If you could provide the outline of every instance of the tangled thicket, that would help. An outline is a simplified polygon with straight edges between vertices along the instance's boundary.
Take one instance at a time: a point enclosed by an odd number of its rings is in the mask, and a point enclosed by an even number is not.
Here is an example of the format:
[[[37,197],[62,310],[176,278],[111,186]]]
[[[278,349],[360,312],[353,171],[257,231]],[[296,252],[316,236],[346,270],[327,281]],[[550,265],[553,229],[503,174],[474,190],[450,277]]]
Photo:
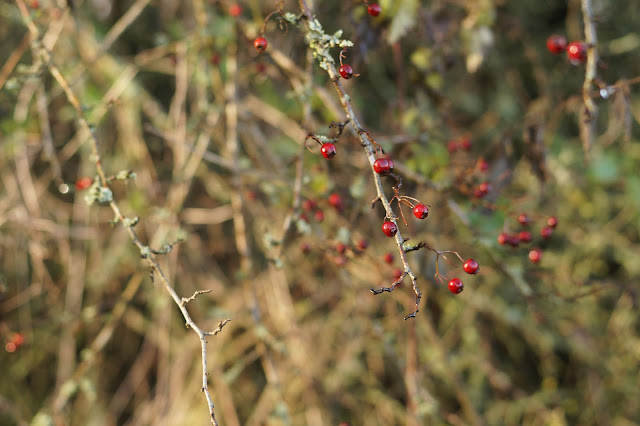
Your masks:
[[[0,424],[181,424],[205,424],[209,422],[202,388],[201,344],[147,262],[153,256],[180,298],[207,289],[186,305],[197,327],[211,331],[232,317],[220,334],[208,338],[208,383],[220,425],[303,424],[632,424],[640,418],[638,293],[640,242],[640,137],[638,2],[610,6],[604,1],[535,2],[462,1],[456,2],[382,1],[379,16],[369,16],[364,2],[316,1],[313,12],[327,33],[354,42],[347,55],[355,77],[341,82],[366,134],[348,124],[336,144],[337,155],[328,162],[315,146],[303,144],[309,134],[330,138],[348,117],[331,79],[308,50],[308,24],[298,4],[285,1],[264,27],[269,48],[261,55],[253,47],[268,14],[277,9],[273,2],[240,1],[240,14],[230,13],[231,2],[121,1],[64,2],[19,0],[0,4],[0,194],[0,364]],[[389,286],[404,268],[395,243],[379,230],[385,217],[372,176],[360,137],[371,138],[392,158],[406,194],[430,205],[428,219],[397,221],[406,243],[471,255],[481,264],[481,274],[466,279],[456,258],[438,259],[439,273],[465,280],[465,291],[454,297],[436,278],[436,253],[430,249],[406,253],[423,295],[418,316],[402,321],[416,302],[408,277],[393,292],[374,297],[368,289]],[[550,34],[565,34],[570,41],[585,39],[584,2],[594,9],[600,64],[585,96],[585,68],[548,53],[544,44]],[[96,156],[87,132],[97,141],[104,175],[92,189],[75,189],[76,180],[96,177]],[[497,243],[499,233],[515,233],[529,229],[535,241],[515,248]],[[88,205],[85,198],[103,198],[102,179],[106,177],[122,218],[105,202]],[[542,239],[538,233],[549,215],[559,218],[551,239]],[[531,263],[527,254],[535,245],[542,248],[540,264]],[[469,139],[469,149],[453,149],[449,141]],[[521,212],[532,218],[527,229],[517,222]],[[391,198],[393,180],[383,178],[384,192]],[[142,243],[133,245],[128,227],[132,226]],[[341,49],[329,50],[336,64]],[[486,194],[475,196],[486,181]],[[74,109],[69,92],[80,101]]]

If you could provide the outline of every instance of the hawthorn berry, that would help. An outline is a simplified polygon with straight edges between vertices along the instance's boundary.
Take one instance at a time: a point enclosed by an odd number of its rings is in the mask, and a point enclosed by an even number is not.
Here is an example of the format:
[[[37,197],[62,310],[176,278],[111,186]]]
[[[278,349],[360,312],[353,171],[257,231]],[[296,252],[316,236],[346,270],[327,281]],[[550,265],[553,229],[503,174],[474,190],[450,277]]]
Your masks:
[[[369,5],[367,9],[368,14],[375,17],[379,15],[381,12],[381,8],[379,4],[375,3],[370,5]]]
[[[390,251],[383,256],[384,261],[389,264],[392,264],[394,260],[394,257],[392,253]]]
[[[519,240],[524,243],[527,243],[531,242],[532,238],[531,233],[528,231],[521,231],[518,235]]]
[[[552,228],[556,228],[556,227],[558,223],[558,219],[554,216],[552,216],[547,219],[547,225]]]
[[[463,270],[467,273],[473,275],[478,273],[479,271],[479,264],[473,258],[469,258],[463,265]]]
[[[75,182],[75,187],[78,191],[87,189],[88,188],[93,184],[93,179],[92,179],[88,177],[82,177]]]
[[[429,211],[428,207],[424,204],[420,203],[421,204],[418,204],[414,207],[413,212],[414,216],[419,219],[424,219],[428,217]]]
[[[542,251],[538,248],[534,248],[529,252],[528,256],[531,262],[535,263],[539,263],[541,259],[542,253]]]
[[[462,282],[459,278],[454,278],[448,282],[448,287],[451,293],[456,294],[458,294],[463,291],[464,286]]]
[[[479,199],[484,197],[488,194],[491,189],[491,185],[487,182],[481,182],[474,190],[474,197]]]
[[[397,226],[394,222],[390,221],[385,221],[382,226],[383,231],[386,236],[391,237],[395,236],[398,230]]]
[[[509,239],[509,235],[508,234],[503,232],[504,233],[500,233],[497,239],[497,240],[500,245],[504,245],[508,243]]]
[[[336,251],[341,254],[344,254],[346,250],[346,246],[344,243],[340,242],[339,241],[336,245]]]
[[[351,66],[347,64],[345,64],[340,66],[339,71],[340,75],[345,79],[349,79],[353,77],[353,70]]]
[[[385,175],[389,174],[393,169],[393,163],[391,160],[384,158],[380,158],[376,159],[373,165],[374,171],[379,174],[384,176]]]
[[[567,47],[567,41],[565,37],[560,35],[552,35],[547,38],[546,44],[548,51],[554,54],[561,54]]]
[[[335,144],[334,144],[330,142],[327,142],[322,144],[321,148],[321,152],[323,156],[327,159],[329,159],[333,158],[336,154],[336,149]]]
[[[229,6],[229,13],[232,17],[236,17],[240,16],[242,12],[242,6],[236,3],[234,3]]]
[[[259,37],[254,40],[254,46],[257,51],[261,53],[265,52],[267,48],[268,44],[267,40],[263,37]]]
[[[587,56],[587,46],[584,42],[574,41],[569,44],[566,49],[567,55],[571,64],[576,66],[582,64],[586,60]]]
[[[343,205],[342,197],[337,193],[332,193],[328,198],[329,205],[330,205],[339,212],[342,212],[344,208],[344,203]]]
[[[367,240],[366,239],[362,239],[358,241],[357,244],[358,249],[362,250],[366,250],[368,248],[369,244]]]
[[[522,225],[525,226],[529,225],[530,221],[529,217],[525,214],[520,214],[518,218],[518,222]]]
[[[469,138],[465,138],[460,142],[460,146],[463,150],[468,151],[471,149],[472,144],[470,139]]]
[[[450,140],[447,144],[447,151],[451,154],[455,154],[453,153],[457,152],[460,147],[459,143],[455,140]]]
[[[489,164],[486,160],[482,159],[480,159],[477,164],[478,169],[482,172],[486,172],[489,168]]]
[[[324,216],[325,218],[324,212],[321,210],[317,210],[314,214],[314,219],[318,222],[320,223],[324,221]]]
[[[545,239],[549,239],[552,236],[553,232],[553,228],[548,226],[544,227],[543,227],[540,232],[542,237]]]

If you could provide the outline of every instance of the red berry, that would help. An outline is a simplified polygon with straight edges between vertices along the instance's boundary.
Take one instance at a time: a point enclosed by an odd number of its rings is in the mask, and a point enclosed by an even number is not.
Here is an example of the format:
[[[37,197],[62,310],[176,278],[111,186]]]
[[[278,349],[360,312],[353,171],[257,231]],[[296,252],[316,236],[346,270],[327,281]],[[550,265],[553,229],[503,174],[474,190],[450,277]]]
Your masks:
[[[340,242],[339,241],[336,245],[336,251],[341,254],[344,254],[346,250],[346,246],[344,243]]]
[[[383,257],[384,261],[389,264],[392,264],[394,260],[394,257],[392,253],[388,252]]]
[[[392,272],[392,273],[394,280],[399,280],[397,279],[401,278],[404,273],[404,271],[403,270],[399,268],[395,268]]]
[[[358,241],[357,244],[358,249],[363,250],[367,249],[369,244],[367,240],[366,239],[362,239]]]
[[[259,37],[254,40],[254,46],[257,51],[261,53],[265,52],[267,48],[268,44],[266,39],[263,37]]]
[[[482,182],[484,183],[479,184],[477,188],[474,191],[474,197],[477,198],[483,198],[488,194],[491,189],[490,183],[486,182]]]
[[[305,253],[305,255],[309,253],[311,249],[310,245],[307,243],[305,242],[301,244],[300,249],[301,250],[304,255]]]
[[[569,44],[566,50],[569,60],[572,65],[580,65],[586,60],[587,56],[587,45],[582,42],[574,41]]]
[[[540,232],[542,237],[545,239],[549,239],[552,236],[553,232],[553,228],[552,228],[548,226],[543,228],[542,228]]]
[[[504,233],[500,233],[497,239],[497,240],[500,245],[504,245],[508,243],[509,239],[509,235],[503,232]]]
[[[479,264],[473,258],[469,258],[463,265],[463,269],[466,273],[471,274],[477,274],[479,271]]]
[[[17,349],[17,347],[15,343],[11,341],[10,341],[5,344],[5,349],[8,353],[12,353],[16,351]]]
[[[93,179],[92,179],[88,177],[82,177],[75,182],[75,187],[78,191],[86,189],[90,187],[93,183]]]
[[[21,347],[24,342],[25,341],[24,336],[22,333],[18,332],[14,333],[13,334],[11,340],[16,346],[16,348]]]
[[[316,209],[317,205],[318,204],[314,201],[309,199],[305,199],[302,203],[302,209],[306,211],[311,211]]]
[[[460,147],[459,143],[455,140],[450,140],[447,144],[447,149],[450,154],[457,152]]]
[[[518,235],[519,240],[524,243],[527,243],[531,242],[532,238],[531,233],[528,231],[521,231]]]
[[[339,212],[342,212],[344,208],[343,202],[341,196],[337,193],[333,193],[328,197],[328,201],[331,206]]]
[[[542,253],[542,251],[538,248],[536,248],[530,251],[528,256],[531,262],[535,263],[539,263],[541,259]]]
[[[486,172],[489,168],[489,164],[486,160],[482,159],[480,159],[477,164],[478,169],[482,172]]]
[[[321,152],[323,156],[327,159],[329,159],[333,158],[336,154],[336,148],[334,144],[330,142],[326,142],[328,143],[323,143],[321,147]]]
[[[393,162],[385,158],[380,158],[376,159],[373,165],[374,171],[379,174],[384,176],[390,173],[393,167],[393,165],[392,167]]]
[[[233,17],[238,17],[242,12],[242,8],[239,4],[235,3],[229,6],[229,14]]]
[[[518,218],[518,222],[522,225],[525,226],[529,225],[530,221],[529,217],[525,214],[520,214]]]
[[[340,66],[339,71],[340,75],[345,79],[349,79],[352,78],[353,74],[353,70],[351,66],[347,64],[345,64]]]
[[[396,235],[398,229],[396,224],[391,221],[385,221],[382,226],[383,231],[388,237],[392,237]]]
[[[367,9],[368,14],[375,17],[376,16],[378,16],[381,12],[381,8],[379,4],[375,3],[370,5],[369,5]]]
[[[468,138],[464,138],[460,143],[460,145],[463,150],[468,151],[471,149],[472,144],[470,139]]]
[[[322,210],[318,210],[314,213],[314,217],[317,222],[323,222],[325,216]]]
[[[510,235],[507,242],[510,246],[514,247],[518,247],[519,243],[520,243],[520,239],[518,235]]]
[[[547,49],[553,54],[560,54],[566,49],[567,45],[567,41],[565,37],[560,35],[552,35],[548,37],[546,43]]]
[[[463,291],[464,286],[462,282],[459,278],[454,278],[448,282],[448,287],[450,291],[450,292],[454,294],[458,294]]]
[[[419,219],[424,219],[428,216],[429,212],[429,211],[428,207],[424,204],[420,203],[421,204],[418,204],[414,207],[413,212],[414,216]]]
[[[547,219],[547,225],[552,228],[556,228],[556,227],[558,223],[558,219],[554,216],[552,216]]]

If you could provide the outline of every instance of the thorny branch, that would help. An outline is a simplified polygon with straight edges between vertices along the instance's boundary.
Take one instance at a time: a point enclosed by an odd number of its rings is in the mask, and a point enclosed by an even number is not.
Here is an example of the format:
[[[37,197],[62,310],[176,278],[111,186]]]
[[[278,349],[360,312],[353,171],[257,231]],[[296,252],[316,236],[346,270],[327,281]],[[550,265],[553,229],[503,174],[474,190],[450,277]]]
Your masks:
[[[39,30],[31,19],[26,5],[23,0],[15,0],[30,34],[31,47],[34,59],[34,65],[45,67],[62,89],[68,102],[73,106],[77,119],[77,123],[89,142],[98,177],[98,188],[104,196],[103,201],[108,203],[115,216],[115,222],[121,223],[134,244],[139,250],[152,271],[158,275],[164,287],[179,308],[185,320],[187,327],[193,329],[201,341],[202,373],[202,385],[201,389],[205,394],[210,415],[211,424],[217,426],[218,422],[215,417],[214,406],[207,383],[207,345],[206,336],[218,334],[230,319],[223,320],[215,331],[209,332],[204,331],[194,322],[186,308],[187,302],[194,299],[199,294],[195,294],[189,299],[180,298],[153,254],[152,250],[142,243],[134,229],[135,221],[125,218],[117,202],[113,199],[109,184],[110,180],[102,165],[98,141],[84,114],[82,106],[69,84],[59,69],[54,63],[50,52],[41,43]]]
[[[369,134],[361,125],[352,107],[350,100],[343,87],[338,73],[332,61],[326,60],[328,47],[323,52],[314,52],[321,63],[321,67],[325,69],[334,85],[347,119],[355,131],[359,140],[365,151],[369,161],[377,194],[376,201],[380,201],[385,211],[386,218],[397,225],[397,218],[384,191],[380,175],[374,171],[373,166],[376,159],[375,143]],[[415,310],[404,319],[414,318],[419,310],[422,293],[417,284],[417,278],[409,265],[403,245],[405,240],[399,231],[395,234],[395,239],[404,269],[404,273],[400,279],[407,275],[411,278],[413,290],[415,294]],[[307,39],[311,35],[323,35],[322,28],[318,22],[314,20],[306,0],[299,0],[299,6],[306,23]]]

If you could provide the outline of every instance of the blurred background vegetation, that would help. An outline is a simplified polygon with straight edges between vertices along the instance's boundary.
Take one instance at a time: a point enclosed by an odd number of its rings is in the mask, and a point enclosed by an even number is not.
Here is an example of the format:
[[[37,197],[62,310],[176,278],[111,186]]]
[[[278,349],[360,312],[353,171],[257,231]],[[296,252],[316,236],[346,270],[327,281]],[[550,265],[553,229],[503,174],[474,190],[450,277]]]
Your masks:
[[[344,83],[365,127],[393,158],[404,183],[403,192],[432,206],[428,220],[409,220],[404,234],[440,250],[453,250],[479,261],[482,273],[472,277],[440,258],[440,272],[463,279],[466,290],[455,297],[434,279],[436,254],[423,250],[408,255],[424,296],[416,320],[403,321],[415,300],[407,278],[394,292],[373,297],[368,288],[389,285],[400,263],[394,243],[379,231],[384,212],[369,205],[376,194],[369,165],[354,135],[346,131],[331,162],[301,145],[307,132],[330,135],[329,123],[345,119],[327,73],[309,63],[301,30],[279,28],[276,15],[266,24],[267,52],[259,55],[251,45],[275,4],[267,1],[75,0],[26,1],[27,10],[93,126],[108,174],[131,169],[137,178],[113,183],[114,194],[127,216],[141,218],[136,230],[154,249],[181,238],[185,240],[160,260],[180,296],[202,289],[213,290],[187,306],[197,324],[212,331],[223,318],[233,319],[218,336],[209,338],[209,373],[217,417],[221,425],[365,425],[421,424],[632,425],[640,421],[638,289],[640,273],[640,96],[636,79],[640,74],[640,2],[592,0],[599,40],[599,85],[615,88],[607,99],[598,98],[597,136],[588,154],[580,141],[583,67],[570,65],[564,55],[552,56],[544,45],[549,34],[564,34],[570,41],[584,38],[580,1],[519,0],[380,1],[383,12],[373,19],[360,1],[317,1],[314,9],[329,34],[341,29],[355,44],[345,59],[360,76]],[[96,173],[88,142],[78,135],[77,116],[46,67],[34,67],[29,36],[16,2],[0,3],[0,189],[0,425],[78,425],[204,425],[210,423],[201,386],[200,343],[159,283],[151,283],[150,271],[107,206],[88,206],[74,182]],[[514,248],[497,244],[499,232],[519,232],[518,213],[528,213],[534,242]],[[297,165],[302,163],[301,198],[317,202],[317,208],[291,216]],[[549,241],[538,234],[550,215],[560,222]],[[285,218],[293,216],[296,232],[280,245]],[[471,149],[450,153],[449,141],[469,138]],[[474,198],[473,189],[483,181],[492,185],[486,198]],[[532,247],[542,248],[542,261],[534,265],[527,257]],[[339,194],[344,208],[331,207],[328,195]],[[283,10],[300,13],[296,2],[285,2]],[[396,258],[390,265],[382,257],[390,251]]]

